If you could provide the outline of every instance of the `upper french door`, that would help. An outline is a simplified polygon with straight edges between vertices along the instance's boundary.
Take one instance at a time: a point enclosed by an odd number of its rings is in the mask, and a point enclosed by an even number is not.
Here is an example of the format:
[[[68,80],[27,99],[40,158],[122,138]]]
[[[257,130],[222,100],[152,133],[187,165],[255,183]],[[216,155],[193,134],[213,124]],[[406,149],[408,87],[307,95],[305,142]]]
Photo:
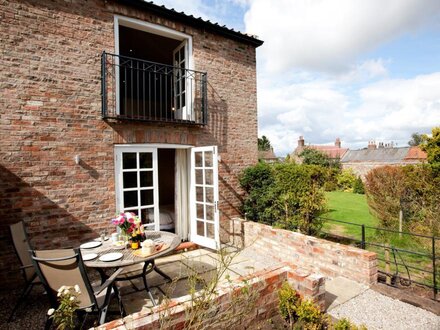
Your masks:
[[[187,67],[186,44],[186,39],[173,51],[174,80],[174,103],[175,119],[189,120],[187,113],[187,82],[186,71]]]
[[[218,175],[217,146],[211,146],[209,147],[195,147],[191,149],[191,175],[190,210],[191,216],[190,220],[191,234],[191,241],[203,246],[214,249],[220,248],[219,229],[218,191]]]
[[[153,230],[160,230],[158,203],[158,183],[157,160],[157,148],[150,148],[130,146],[123,147],[115,146],[115,159],[117,207],[119,212],[132,212],[139,216],[146,229]]]

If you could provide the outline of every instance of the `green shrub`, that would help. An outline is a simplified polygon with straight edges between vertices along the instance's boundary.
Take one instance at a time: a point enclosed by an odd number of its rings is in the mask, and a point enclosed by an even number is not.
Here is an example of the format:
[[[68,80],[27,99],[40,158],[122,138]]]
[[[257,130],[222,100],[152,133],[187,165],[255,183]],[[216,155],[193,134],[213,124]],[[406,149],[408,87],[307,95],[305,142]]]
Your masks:
[[[358,326],[352,323],[349,319],[343,318],[334,323],[333,326],[333,330],[367,330],[366,326],[362,325]]]
[[[300,300],[300,297],[294,289],[290,286],[288,282],[284,282],[281,287],[278,291],[279,305],[279,310],[280,314],[283,318],[283,319],[292,324],[297,320],[296,307]]]
[[[380,220],[382,226],[387,228],[398,229],[399,225],[399,213],[402,208],[404,219],[404,230],[433,235],[438,235],[440,232],[440,204],[438,201],[440,194],[440,177],[434,169],[429,165],[418,165],[414,166],[386,166],[373,169],[366,175],[365,188],[367,197],[367,201],[371,212]]]
[[[337,178],[340,173],[341,172],[339,168],[328,168],[326,174],[324,185],[323,187],[325,191],[334,191],[338,190]]]
[[[273,173],[273,167],[267,163],[261,162],[254,166],[246,168],[240,177],[239,180],[241,187],[248,193],[242,207],[242,211],[246,216],[249,219],[272,225],[276,220],[272,212],[275,198],[274,193],[274,187],[275,181]]]
[[[290,163],[281,163],[276,165],[260,164],[246,169],[240,177],[240,184],[247,193],[243,206],[243,212],[247,214],[248,219],[277,226],[286,229],[296,229],[309,234],[317,232],[322,227],[322,221],[317,217],[325,211],[325,196],[322,188],[325,182],[326,172],[322,167],[311,165],[298,165]]]
[[[339,175],[337,177],[337,184],[339,189],[343,191],[349,192],[353,192],[353,188],[356,180],[356,176],[353,171],[352,169],[343,169]]]
[[[312,301],[308,300],[302,300],[299,305],[298,304],[295,311],[298,317],[298,321],[305,325],[310,324],[316,325],[319,327],[316,329],[323,329],[326,324],[326,321],[323,314],[321,312],[315,305]]]
[[[365,188],[361,178],[359,177],[357,177],[354,183],[353,188],[353,193],[360,194],[365,194]]]

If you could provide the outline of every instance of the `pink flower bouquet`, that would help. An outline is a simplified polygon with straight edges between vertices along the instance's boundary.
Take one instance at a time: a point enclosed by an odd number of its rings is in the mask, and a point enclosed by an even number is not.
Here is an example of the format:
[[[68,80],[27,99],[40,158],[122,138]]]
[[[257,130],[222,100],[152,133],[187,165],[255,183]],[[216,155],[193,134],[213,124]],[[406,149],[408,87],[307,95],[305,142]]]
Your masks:
[[[123,234],[131,234],[137,230],[140,226],[141,222],[137,215],[131,212],[124,212],[126,213],[121,213],[115,218],[111,220],[112,223],[120,228]]]

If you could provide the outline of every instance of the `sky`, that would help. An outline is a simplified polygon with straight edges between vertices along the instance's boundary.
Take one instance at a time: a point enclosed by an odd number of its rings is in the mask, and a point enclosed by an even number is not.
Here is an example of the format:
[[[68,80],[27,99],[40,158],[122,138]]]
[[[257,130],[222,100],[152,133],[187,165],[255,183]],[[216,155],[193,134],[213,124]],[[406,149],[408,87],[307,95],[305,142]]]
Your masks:
[[[342,146],[354,149],[366,147],[369,140],[406,146],[413,132],[430,133],[433,126],[440,126],[440,0],[216,0],[154,0],[155,3],[216,22],[246,33],[258,36],[264,43],[257,51],[257,81],[259,136],[265,135],[271,142],[278,157],[294,151],[299,136],[303,136],[307,144],[333,144],[338,136],[342,141]]]

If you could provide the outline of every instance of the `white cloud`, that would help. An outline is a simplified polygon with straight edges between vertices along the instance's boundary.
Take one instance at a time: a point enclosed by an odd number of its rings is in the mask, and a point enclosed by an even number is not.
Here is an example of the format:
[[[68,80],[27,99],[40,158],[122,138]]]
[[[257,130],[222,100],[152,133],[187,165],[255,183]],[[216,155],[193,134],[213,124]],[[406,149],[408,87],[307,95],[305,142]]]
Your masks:
[[[332,1],[326,0],[280,0],[276,1],[258,0],[252,0],[245,16],[246,31],[259,36],[265,43],[259,51],[266,70],[273,72],[278,72],[292,68],[298,68],[323,72],[340,72],[349,70],[352,63],[359,55],[371,50],[381,44],[409,31],[413,31],[438,16],[440,11],[440,0],[367,0],[363,1],[345,0]]]
[[[265,86],[259,96],[260,112],[260,135],[265,134],[273,144],[275,151],[278,155],[284,155],[294,150],[299,135],[304,135],[307,142],[314,144],[332,143],[336,137],[340,137],[345,145],[354,148],[364,147],[370,139],[388,142],[393,141],[404,146],[413,132],[429,132],[432,126],[440,124],[440,72],[425,75],[421,75],[411,79],[384,79],[367,85],[358,91],[359,97],[356,106],[341,88],[339,82],[318,80],[306,83],[289,84],[272,88]],[[276,98],[277,102],[269,102]]]

